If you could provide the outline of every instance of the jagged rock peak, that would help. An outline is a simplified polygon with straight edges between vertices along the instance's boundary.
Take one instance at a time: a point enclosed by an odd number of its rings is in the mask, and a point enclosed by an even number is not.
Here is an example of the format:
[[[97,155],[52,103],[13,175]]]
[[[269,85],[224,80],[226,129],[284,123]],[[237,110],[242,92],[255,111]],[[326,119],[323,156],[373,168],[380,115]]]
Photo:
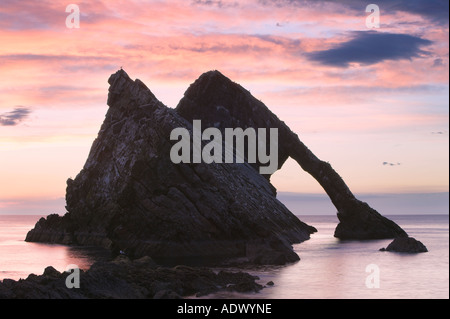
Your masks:
[[[246,89],[237,83],[234,82],[217,70],[213,70],[202,74],[195,82],[190,85],[176,109],[178,113],[189,121],[196,117],[202,120],[207,125],[215,126],[220,128],[231,127],[240,127],[244,128],[251,127],[260,127],[261,128],[269,126],[275,127],[283,122],[265,106],[262,102],[258,100]]]
[[[111,107],[119,107],[121,106],[130,109],[134,107],[145,105],[149,103],[157,101],[156,97],[144,83],[138,79],[133,81],[126,72],[122,68],[108,78],[108,83],[110,84],[107,104]],[[127,103],[120,103],[120,98],[128,97],[130,96],[134,97]]]
[[[211,70],[213,71],[208,71],[204,73],[193,83],[189,87],[185,93],[185,96],[193,93],[192,90],[201,90],[206,91],[210,90],[221,91],[227,91],[231,89],[230,86],[247,93],[251,93],[240,85],[238,83],[234,82],[219,71],[217,70]]]
[[[214,82],[221,83],[219,82],[226,83],[232,83],[237,84],[227,77],[222,73],[218,70],[212,70],[205,72],[198,77],[190,86],[195,86],[200,85],[206,88],[206,84],[209,83]]]

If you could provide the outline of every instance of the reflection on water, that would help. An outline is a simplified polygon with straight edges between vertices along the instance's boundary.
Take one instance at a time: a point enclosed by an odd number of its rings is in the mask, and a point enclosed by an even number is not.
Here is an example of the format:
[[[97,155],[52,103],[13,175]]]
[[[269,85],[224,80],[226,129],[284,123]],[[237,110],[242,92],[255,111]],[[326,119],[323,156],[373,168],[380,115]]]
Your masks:
[[[244,294],[233,292],[221,292],[203,298],[284,298],[288,299],[309,298],[449,298],[449,237],[448,216],[391,216],[411,236],[423,242],[430,252],[419,254],[407,254],[380,252],[379,249],[388,245],[392,240],[352,241],[341,241],[333,237],[336,220],[335,216],[301,216],[302,220],[318,229],[318,233],[313,234],[310,240],[294,246],[294,250],[301,257],[300,261],[286,266],[262,267],[247,269],[226,269],[248,272],[259,277],[259,283],[265,285],[270,281],[274,282],[275,286],[268,286],[258,293]],[[30,273],[41,274],[47,266],[51,265],[59,271],[64,271],[69,264],[76,264],[82,269],[88,269],[94,261],[108,258],[109,254],[93,248],[73,247],[33,243],[26,243],[24,239],[27,233],[35,224],[40,216],[0,216],[0,279],[9,278],[13,279],[26,278]],[[365,271],[368,264],[375,264],[380,270],[380,288],[368,288],[365,281],[370,274]]]
[[[221,292],[204,298],[252,298],[271,299],[350,298],[367,298],[380,299],[403,298],[449,298],[449,237],[448,216],[392,216],[391,218],[405,229],[409,235],[423,242],[429,248],[429,253],[415,254],[409,254],[382,252],[378,250],[386,246],[393,240],[349,241],[341,241],[333,237],[334,229],[336,225],[331,216],[302,216],[302,220],[318,229],[318,233],[312,235],[311,239],[298,245],[294,245],[294,249],[301,259],[297,262],[283,267],[266,267],[248,271],[260,277],[259,283],[265,285],[270,281],[274,282],[275,286],[268,286],[258,293],[252,294],[241,294],[233,292]],[[378,265],[380,288],[370,288],[366,286],[366,280],[371,273],[366,271],[366,267],[371,264]]]
[[[30,243],[24,241],[27,233],[34,225],[41,216],[0,216],[0,280],[7,278],[17,280],[21,278],[26,279],[30,273],[41,275],[46,267],[51,265],[60,272],[65,271],[68,265],[73,264],[84,270],[88,269],[95,261],[108,259],[109,255],[106,251],[97,248],[83,247],[72,247],[54,244]]]

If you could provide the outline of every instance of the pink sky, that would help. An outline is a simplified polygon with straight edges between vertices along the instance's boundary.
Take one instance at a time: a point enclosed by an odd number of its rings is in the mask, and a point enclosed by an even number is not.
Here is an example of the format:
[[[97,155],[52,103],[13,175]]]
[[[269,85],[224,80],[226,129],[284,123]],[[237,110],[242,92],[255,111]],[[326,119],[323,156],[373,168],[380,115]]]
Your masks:
[[[79,29],[67,29],[65,22],[67,1],[22,1],[4,0],[0,9],[0,68],[2,77],[0,84],[0,212],[7,211],[8,207],[23,205],[24,209],[38,200],[49,201],[64,197],[67,178],[74,177],[81,169],[107,110],[108,77],[122,66],[131,77],[141,79],[164,104],[174,108],[189,85],[205,71],[216,69],[249,90],[294,130],[305,144],[321,159],[330,162],[355,193],[447,192],[449,176],[448,138],[449,126],[448,106],[449,48],[449,18],[431,5],[445,5],[445,1],[422,1],[428,10],[406,6],[406,1],[379,1],[381,27],[371,31],[367,30],[365,5],[358,6],[356,1],[253,0],[247,1],[77,1],[81,12]],[[317,183],[289,160],[283,168],[272,177],[278,191],[324,193]],[[386,48],[377,47],[356,57],[348,49],[371,40],[370,33],[402,35],[407,45],[397,47],[389,37],[383,37]]]

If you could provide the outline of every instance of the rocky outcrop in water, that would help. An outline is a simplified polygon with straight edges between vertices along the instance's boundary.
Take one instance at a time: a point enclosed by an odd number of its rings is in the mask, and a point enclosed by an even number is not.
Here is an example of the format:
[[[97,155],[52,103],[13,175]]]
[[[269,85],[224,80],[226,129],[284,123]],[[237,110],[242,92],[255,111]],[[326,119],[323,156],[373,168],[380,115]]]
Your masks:
[[[40,220],[27,236],[26,241],[49,242],[107,247],[117,254],[121,251],[134,258],[148,255],[159,262],[207,264],[227,260],[264,264],[282,264],[299,259],[290,245],[307,240],[315,228],[304,224],[276,199],[276,189],[269,183],[270,175],[261,175],[258,169],[262,163],[207,164],[203,162],[194,164],[183,163],[175,164],[170,160],[170,151],[175,142],[169,138],[174,128],[186,128],[192,133],[192,121],[200,118],[203,127],[228,128],[278,128],[278,169],[290,156],[322,185],[337,209],[340,222],[335,233],[335,237],[357,239],[390,238],[407,235],[400,227],[354,197],[342,179],[329,164],[320,160],[300,141],[298,137],[263,104],[243,88],[216,71],[207,72],[191,85],[175,110],[165,107],[139,79],[134,81],[121,69],[109,78],[108,113],[83,168],[76,178],[67,180],[66,205],[68,213],[62,217],[52,216]]]
[[[400,238],[396,238],[385,248],[381,248],[380,251],[405,252],[403,253],[417,253],[428,252],[428,250],[424,244],[414,238],[410,237],[398,237]]]
[[[193,295],[202,296],[222,290],[242,292],[259,292],[263,287],[256,282],[258,278],[247,273],[222,271],[217,272],[204,268],[193,268],[185,266],[177,266],[172,268],[158,267],[151,258],[145,257],[132,261],[124,256],[120,256],[113,261],[94,263],[90,269],[86,271],[80,270],[78,286],[73,287],[75,281],[69,272],[60,273],[52,267],[47,267],[42,275],[31,274],[27,278],[16,281],[9,279],[4,279],[0,284],[0,299],[177,299]],[[68,289],[66,281],[70,284]]]
[[[292,250],[291,244],[305,241],[315,229],[302,222],[277,200],[273,186],[247,163],[239,164],[174,164],[170,158],[170,150],[175,141],[170,140],[171,130],[181,127],[191,130],[193,125],[175,111],[163,105],[140,80],[132,80],[121,70],[111,76],[108,100],[109,109],[97,138],[94,142],[85,165],[76,178],[67,180],[66,205],[68,213],[60,218],[49,216],[46,220],[41,219],[33,230],[28,233],[26,241],[73,243],[79,245],[97,245],[111,249],[117,253],[121,251],[134,258],[148,255],[159,262],[178,263],[213,263],[226,259],[238,259],[243,262],[266,264],[282,264],[300,259]]]
[[[342,239],[371,239],[392,238],[408,235],[397,224],[381,215],[367,204],[356,199],[341,177],[334,170],[329,163],[320,160],[301,142],[296,134],[261,102],[252,96],[249,92],[239,85],[233,82],[217,71],[211,71],[202,75],[187,91],[177,107],[177,112],[189,121],[196,119],[201,119],[204,126],[221,128],[222,132],[226,127],[256,128],[278,128],[279,135],[278,140],[278,165],[280,169],[289,156],[294,159],[302,168],[316,179],[326,192],[337,210],[337,215],[340,221],[335,232],[335,237]]]

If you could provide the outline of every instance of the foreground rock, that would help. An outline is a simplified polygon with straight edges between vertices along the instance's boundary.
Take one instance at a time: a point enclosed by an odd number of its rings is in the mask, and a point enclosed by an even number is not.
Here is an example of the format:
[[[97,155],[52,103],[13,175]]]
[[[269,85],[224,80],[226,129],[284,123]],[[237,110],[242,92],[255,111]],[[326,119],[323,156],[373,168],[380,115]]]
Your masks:
[[[69,273],[60,273],[52,267],[47,267],[43,274],[39,276],[32,274],[26,279],[17,281],[6,279],[0,282],[0,299],[97,299],[101,298],[126,299],[172,299],[195,295],[200,296],[223,290],[243,292],[257,292],[263,288],[260,284],[256,283],[256,277],[246,273],[221,271],[216,273],[209,269],[183,266],[178,266],[171,268],[158,267],[151,258],[147,257],[132,261],[123,257],[119,257],[111,262],[100,262],[93,264],[91,268],[85,272],[80,270],[80,281],[79,288],[67,288],[66,281]],[[73,283],[72,277],[68,280]]]
[[[381,251],[403,252],[408,253],[415,253],[428,252],[428,251],[426,247],[422,242],[418,241],[414,238],[410,237],[400,237],[402,238],[397,238],[392,241],[386,248],[381,248],[380,251]]]
[[[285,264],[299,259],[292,249],[292,244],[307,240],[315,229],[302,222],[275,198],[275,190],[268,180],[246,163],[242,164],[174,164],[170,157],[170,150],[175,141],[170,140],[171,130],[182,127],[191,130],[193,125],[175,111],[164,106],[140,80],[132,80],[121,70],[111,76],[108,100],[109,110],[84,167],[75,179],[67,181],[66,201],[68,213],[62,217],[52,215],[45,219],[41,219],[27,235],[27,241],[99,246],[106,247],[117,253],[121,250],[133,258],[149,255],[159,263],[184,264],[211,264],[231,259],[260,264]]]

